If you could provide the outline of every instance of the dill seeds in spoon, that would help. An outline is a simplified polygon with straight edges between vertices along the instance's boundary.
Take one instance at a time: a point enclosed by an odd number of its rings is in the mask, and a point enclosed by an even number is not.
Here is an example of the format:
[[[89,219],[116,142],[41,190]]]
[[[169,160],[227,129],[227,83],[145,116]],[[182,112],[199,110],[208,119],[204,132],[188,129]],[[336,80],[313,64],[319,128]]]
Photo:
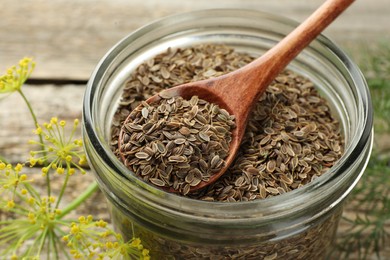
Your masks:
[[[225,110],[194,95],[190,100],[186,100],[181,97],[164,97],[160,95],[162,99],[155,103],[149,104],[144,102],[131,113],[124,125],[121,147],[121,152],[124,156],[124,162],[126,166],[143,179],[156,186],[174,189],[185,195],[190,191],[190,187],[196,186],[202,181],[208,181],[210,176],[218,172],[225,164],[224,160],[228,154],[231,137],[231,132],[235,125],[234,118]]]

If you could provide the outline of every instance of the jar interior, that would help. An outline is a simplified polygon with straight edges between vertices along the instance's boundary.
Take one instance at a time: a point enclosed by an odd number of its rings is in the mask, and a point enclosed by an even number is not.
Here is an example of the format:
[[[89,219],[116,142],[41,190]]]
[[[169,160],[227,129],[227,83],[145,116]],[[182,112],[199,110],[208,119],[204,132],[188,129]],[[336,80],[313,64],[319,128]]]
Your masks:
[[[114,70],[107,70],[107,77],[103,77],[103,85],[100,102],[94,103],[99,105],[99,117],[103,120],[97,120],[102,131],[104,143],[110,143],[110,128],[113,116],[117,108],[124,86],[130,75],[137,67],[145,61],[152,58],[158,54],[164,52],[169,48],[181,48],[201,44],[224,44],[233,48],[238,52],[245,52],[255,57],[259,57],[278,42],[283,37],[278,33],[270,31],[254,30],[250,28],[240,28],[240,32],[232,28],[224,28],[217,27],[204,29],[200,32],[190,30],[163,37],[147,43],[137,39],[135,43],[137,48],[125,49],[118,53],[116,59],[120,60],[120,65]],[[353,120],[358,117],[357,113],[361,113],[356,103],[358,93],[354,91],[351,87],[354,83],[348,72],[348,69],[343,62],[319,43],[315,42],[307,48],[293,61],[289,64],[287,68],[309,79],[314,83],[320,94],[327,99],[332,110],[332,114],[340,121],[341,129],[345,139],[346,146],[350,145],[359,122]],[[110,148],[106,146],[108,153]]]

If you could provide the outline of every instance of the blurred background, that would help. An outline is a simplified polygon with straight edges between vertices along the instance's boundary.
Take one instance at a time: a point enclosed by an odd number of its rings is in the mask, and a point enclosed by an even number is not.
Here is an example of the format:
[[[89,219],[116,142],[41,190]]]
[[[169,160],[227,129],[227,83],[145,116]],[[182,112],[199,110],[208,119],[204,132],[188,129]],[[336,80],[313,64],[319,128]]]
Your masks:
[[[188,0],[71,0],[25,0],[21,1],[7,0],[1,0],[0,47],[0,72],[23,56],[34,56],[39,65],[34,74],[35,78],[58,78],[87,79],[97,62],[112,45],[139,27],[164,16],[195,10],[214,8],[239,8],[260,10],[284,16],[298,21],[302,21],[321,4],[323,0]],[[325,34],[342,46],[381,41],[390,38],[390,0],[358,0],[326,30]],[[64,61],[70,66],[63,67]]]

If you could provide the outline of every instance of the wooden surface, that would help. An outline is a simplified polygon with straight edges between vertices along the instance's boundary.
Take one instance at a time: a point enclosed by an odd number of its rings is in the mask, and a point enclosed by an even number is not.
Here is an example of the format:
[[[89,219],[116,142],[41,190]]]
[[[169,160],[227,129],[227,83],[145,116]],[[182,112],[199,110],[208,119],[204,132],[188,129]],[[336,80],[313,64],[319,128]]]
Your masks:
[[[110,47],[137,28],[158,18],[185,11],[220,7],[254,9],[280,14],[296,20],[301,21],[322,3],[322,0],[188,0],[113,0],[109,1],[85,0],[24,0],[20,1],[10,0],[1,0],[0,45],[0,73],[24,56],[33,56],[38,64],[30,83],[24,86],[24,90],[36,111],[40,122],[48,121],[53,116],[70,120],[81,117],[82,101],[86,81],[97,63]],[[388,41],[390,37],[390,0],[357,0],[350,9],[324,32],[337,42],[342,48],[362,43]],[[0,97],[0,154],[13,162],[24,162],[28,157],[28,151],[32,149],[27,145],[27,141],[32,138],[33,123],[20,96],[14,94],[6,98]],[[84,181],[92,181],[89,176]],[[105,202],[100,197],[102,205]]]
[[[103,1],[95,0],[26,0],[18,1],[12,0],[1,0],[0,45],[0,72],[23,56],[34,56],[38,62],[38,66],[34,74],[35,78],[87,79],[98,61],[111,46],[137,28],[161,17],[187,11],[214,8],[239,8],[260,10],[285,16],[298,21],[302,21],[324,1],[322,0],[187,0],[107,0]],[[337,41],[341,46],[349,42],[381,40],[390,37],[390,0],[358,0],[338,19],[324,33]]]

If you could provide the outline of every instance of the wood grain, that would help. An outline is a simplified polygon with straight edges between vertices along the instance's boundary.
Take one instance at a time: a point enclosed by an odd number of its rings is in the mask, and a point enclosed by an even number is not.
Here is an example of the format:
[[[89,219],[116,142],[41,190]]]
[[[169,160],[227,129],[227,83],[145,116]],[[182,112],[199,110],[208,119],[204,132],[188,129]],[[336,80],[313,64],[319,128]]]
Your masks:
[[[105,1],[93,0],[80,1],[76,0],[25,0],[21,1],[7,0],[1,0],[0,46],[0,71],[13,64],[25,55],[34,56],[38,64],[37,68],[33,76],[37,78],[44,78],[87,79],[102,56],[118,41],[139,27],[164,16],[194,10],[210,8],[239,8],[260,10],[285,16],[295,20],[302,21],[321,4],[323,0],[228,0],[166,0],[162,1],[154,0],[134,0],[130,1],[122,0]],[[387,0],[360,0],[353,4],[325,33],[342,45],[352,42],[389,39],[390,31],[390,6]]]
[[[4,157],[11,162],[25,162],[29,157],[29,151],[35,148],[28,144],[28,140],[37,138],[32,132],[35,128],[29,112],[21,97],[18,93],[14,93],[6,97],[1,96],[0,103],[0,155]],[[62,85],[64,86],[47,85],[37,86],[27,85],[23,87],[25,93],[36,113],[40,124],[47,122],[54,116],[72,123],[75,118],[81,119],[82,101],[84,90],[84,86],[74,85]]]

